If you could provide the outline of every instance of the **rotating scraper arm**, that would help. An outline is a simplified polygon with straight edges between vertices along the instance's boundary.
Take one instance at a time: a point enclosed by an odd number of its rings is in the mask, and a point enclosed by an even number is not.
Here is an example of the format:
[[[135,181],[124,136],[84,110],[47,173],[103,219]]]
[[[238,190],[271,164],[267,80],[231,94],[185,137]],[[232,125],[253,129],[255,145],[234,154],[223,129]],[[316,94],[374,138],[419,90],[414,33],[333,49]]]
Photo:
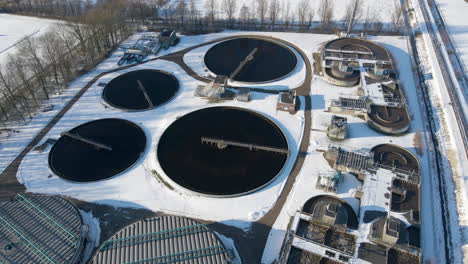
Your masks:
[[[254,48],[241,62],[238,66],[231,74],[228,78],[232,80],[248,63],[254,59],[254,55],[258,50],[258,48]]]
[[[154,106],[146,90],[146,88],[145,88],[140,80],[137,80],[139,90],[141,90],[144,96],[150,107],[151,108],[155,107]]]

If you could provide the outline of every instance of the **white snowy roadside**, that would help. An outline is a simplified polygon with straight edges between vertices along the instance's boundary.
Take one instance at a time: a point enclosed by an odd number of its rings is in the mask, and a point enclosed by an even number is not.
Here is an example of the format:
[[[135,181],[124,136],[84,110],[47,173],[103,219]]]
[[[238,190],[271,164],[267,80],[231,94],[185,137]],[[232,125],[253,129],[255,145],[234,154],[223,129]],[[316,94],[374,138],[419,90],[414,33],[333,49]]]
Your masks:
[[[456,0],[435,0],[444,19],[449,32],[454,41],[454,45],[456,46],[456,51],[462,60],[466,71],[468,68],[468,19],[466,19],[466,15],[468,12],[468,5],[466,1]]]

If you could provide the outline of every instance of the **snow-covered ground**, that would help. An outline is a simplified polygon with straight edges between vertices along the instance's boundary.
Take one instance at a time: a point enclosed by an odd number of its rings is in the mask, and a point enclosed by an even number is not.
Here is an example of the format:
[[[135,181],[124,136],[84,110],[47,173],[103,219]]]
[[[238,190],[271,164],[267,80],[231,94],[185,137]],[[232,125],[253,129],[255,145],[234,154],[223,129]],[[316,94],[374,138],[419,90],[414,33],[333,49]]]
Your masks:
[[[50,148],[41,153],[31,151],[23,160],[17,178],[32,192],[60,194],[87,201],[121,207],[141,207],[156,211],[221,222],[248,230],[251,222],[259,219],[275,204],[293,164],[302,135],[304,123],[303,109],[294,115],[276,111],[276,95],[254,93],[249,103],[233,101],[218,104],[252,109],[265,115],[277,123],[286,134],[292,154],[281,173],[271,184],[256,192],[242,197],[230,198],[211,198],[198,195],[179,187],[165,175],[156,158],[157,143],[164,130],[178,117],[198,109],[213,106],[202,99],[193,97],[194,88],[200,83],[187,75],[177,64],[167,61],[157,60],[101,77],[66,114],[39,144],[49,138],[58,138],[60,133],[85,122],[101,118],[115,117],[128,119],[142,126],[147,134],[148,143],[147,150],[138,163],[127,171],[110,179],[92,183],[73,183],[52,175],[48,167],[47,156]],[[315,75],[312,82],[312,125],[311,140],[304,165],[288,198],[270,234],[263,260],[267,263],[277,258],[290,217],[311,197],[325,193],[314,188],[318,175],[332,170],[319,150],[325,150],[330,143],[324,131],[332,115],[324,111],[331,100],[343,93],[355,92],[354,88],[338,88],[326,83]],[[180,83],[180,90],[173,100],[157,109],[141,112],[122,112],[113,108],[105,107],[101,99],[102,88],[96,84],[106,82],[125,72],[147,68],[164,70],[176,76]],[[385,136],[370,129],[362,119],[348,116],[349,138],[341,144],[348,149],[368,150],[377,144],[392,143],[409,149],[414,152],[413,139],[416,131],[422,130],[422,123],[405,37],[374,37],[370,39],[385,45],[392,54],[400,71],[401,84],[409,100],[409,110],[412,120],[410,133],[397,137]],[[39,114],[28,124],[18,128],[21,132],[12,135],[0,144],[0,169],[3,170],[8,163],[75,93],[98,74],[117,67],[116,63],[122,54],[120,49],[102,63],[92,72],[75,80],[63,95],[53,97],[49,103],[55,105],[52,111]],[[184,36],[176,47],[163,51],[159,56],[198,44],[231,35],[250,34],[260,34],[283,39],[300,47],[312,62],[312,53],[318,50],[320,44],[337,36],[318,34],[229,32],[197,36]],[[354,198],[354,193],[361,184],[354,176],[346,174],[336,195],[349,203],[355,210],[359,211],[359,201]],[[302,70],[299,65],[294,73],[280,81],[292,88],[301,83]],[[202,64],[195,65],[195,58],[203,54],[196,48],[183,59],[196,69],[203,70]],[[150,172],[154,169],[174,187],[175,191],[170,190]],[[419,156],[423,178],[428,173],[426,156]],[[429,254],[436,254],[433,243],[423,243],[423,250]],[[431,242],[432,232],[423,232],[423,239]],[[421,201],[426,204],[432,200]],[[301,107],[305,105],[302,98]],[[279,85],[273,82],[271,86]]]
[[[361,20],[357,23],[362,23],[366,16],[368,9],[380,22],[384,23],[384,27],[389,27],[392,20],[392,14],[396,7],[400,6],[400,0],[376,0],[368,1],[364,0],[362,3],[362,11]],[[342,21],[348,8],[347,5],[352,1],[348,0],[331,0],[333,7],[333,21],[338,22]],[[285,10],[287,5],[289,4],[290,14],[296,22],[298,19],[299,4],[304,0],[280,0],[281,7],[280,10],[280,15]],[[257,17],[257,1],[239,0],[236,3],[236,11],[234,15],[237,17],[240,16],[241,7],[244,5],[249,8],[249,11],[252,12],[254,17]],[[318,12],[320,4],[320,1],[310,1],[311,11],[312,9],[314,14],[313,21],[319,21],[319,17]],[[226,17],[223,7],[225,5],[223,0],[215,0],[218,17]],[[208,0],[193,0],[198,11],[203,15],[204,10],[207,10],[206,4]],[[165,7],[167,9],[175,9],[181,0],[170,0]],[[192,0],[184,0],[189,7]]]
[[[442,73],[443,61],[439,61],[435,53],[436,46],[431,42],[431,39],[425,27],[422,11],[417,0],[409,1],[410,7],[417,7],[414,9],[416,15],[412,22],[413,25],[421,25],[421,31],[424,32],[417,40],[417,51],[421,60],[421,69],[424,74],[430,74],[434,77],[425,81],[426,89],[429,95],[434,114],[432,118],[436,120],[437,130],[436,135],[441,148],[434,151],[438,151],[443,158],[443,168],[445,180],[446,198],[446,209],[450,214],[449,224],[451,232],[449,239],[452,244],[451,255],[455,262],[461,262],[463,257],[465,262],[468,262],[468,246],[466,243],[468,236],[468,231],[466,227],[468,224],[468,215],[466,210],[468,203],[468,159],[465,154],[461,136],[458,126],[452,103]],[[444,16],[452,38],[455,39],[455,35],[467,35],[466,28],[457,25],[467,24],[463,16],[463,12],[468,4],[463,1],[458,2],[466,7],[460,6],[456,7],[456,1],[441,1],[437,0],[438,6]],[[465,43],[455,40],[458,50],[461,44],[465,52],[460,54],[466,57],[466,51],[468,51],[468,47]],[[434,212],[441,210],[440,206],[434,205]],[[457,29],[454,33],[449,29],[452,25]],[[437,227],[443,223],[434,222],[433,224]],[[427,215],[426,219],[430,217],[437,221],[433,215]],[[461,20],[451,20],[456,16]],[[423,192],[422,201],[427,193]],[[436,235],[444,233],[436,231]],[[435,197],[441,194],[435,193]],[[423,211],[423,219],[426,212]],[[441,240],[444,238],[440,237],[437,239]],[[434,244],[441,244],[436,241]],[[462,248],[464,252],[459,249]],[[465,58],[464,62],[466,66]]]
[[[463,61],[464,67],[466,71],[468,68],[468,20],[466,16],[468,12],[468,2],[461,0],[435,0],[444,19],[449,32],[454,42],[458,54]]]
[[[80,210],[80,212],[83,222],[83,224],[87,226],[88,228],[87,238],[86,238],[88,242],[84,250],[83,257],[81,261],[82,264],[85,264],[90,257],[93,252],[94,248],[98,247],[100,244],[100,234],[101,232],[99,220],[98,218],[94,217],[92,213]]]
[[[293,165],[299,143],[302,137],[304,119],[303,111],[299,111],[296,115],[276,111],[277,95],[270,95],[253,93],[251,102],[246,103],[234,101],[225,102],[217,105],[226,105],[252,109],[265,115],[277,123],[285,133],[291,150],[291,155],[278,178],[264,189],[246,196],[224,199],[205,197],[177,187],[164,173],[156,157],[156,150],[159,139],[166,128],[179,117],[197,109],[214,106],[205,100],[193,96],[196,87],[201,83],[191,78],[175,63],[162,60],[157,60],[111,74],[106,75],[98,80],[68,112],[43,140],[59,137],[60,132],[70,129],[82,123],[99,118],[115,117],[128,119],[142,126],[147,133],[148,140],[147,151],[137,165],[121,175],[99,182],[79,184],[67,181],[55,176],[48,178],[51,173],[47,165],[48,150],[42,153],[32,152],[26,156],[20,167],[18,178],[27,188],[31,192],[49,193],[65,195],[92,202],[108,204],[115,206],[135,206],[207,220],[236,222],[232,220],[254,221],[263,216],[274,204],[281,191],[287,177]],[[113,108],[105,107],[101,100],[102,87],[97,86],[101,82],[108,82],[122,73],[139,69],[160,69],[172,74],[180,81],[180,90],[174,99],[163,106],[153,110],[141,112],[123,112]],[[169,189],[150,172],[154,169],[176,188],[176,192]],[[189,42],[195,44],[191,39],[198,40],[198,37],[183,37],[181,44]],[[77,85],[83,86],[87,81],[77,81]],[[103,66],[115,65],[110,61],[106,61]],[[219,37],[226,34],[218,34]]]
[[[38,18],[34,17],[24,16],[5,14],[0,14],[0,63],[5,61],[8,55],[13,53],[16,51],[15,44],[19,42],[23,39],[27,37],[37,37],[47,32],[51,28],[55,25],[60,22],[56,20]]]
[[[293,188],[283,209],[272,229],[262,260],[263,263],[272,263],[278,256],[290,218],[311,198],[318,195],[330,195],[330,193],[315,189],[316,182],[319,175],[328,173],[332,170],[320,151],[326,150],[330,144],[352,150],[369,151],[373,146],[384,143],[395,144],[411,151],[418,157],[421,165],[421,179],[429,174],[427,155],[420,156],[415,153],[413,141],[416,131],[423,131],[423,121],[420,114],[420,107],[414,83],[406,39],[401,37],[381,37],[373,37],[369,39],[384,45],[391,53],[400,72],[400,83],[408,99],[409,110],[412,121],[409,133],[397,137],[387,136],[376,132],[367,126],[364,120],[356,117],[348,116],[348,138],[339,145],[328,139],[325,131],[331,119],[332,113],[324,112],[332,99],[337,99],[340,94],[351,94],[356,92],[356,88],[341,88],[328,84],[318,76],[314,76],[312,83],[312,126],[311,139],[306,160]],[[354,176],[346,174],[336,195],[351,205],[358,215],[359,201],[354,198],[354,193],[361,184]],[[435,254],[432,239],[432,231],[426,232],[422,231],[422,238],[423,254],[428,254],[425,259]],[[311,50],[318,51],[318,46],[310,46]],[[423,199],[422,203],[426,204],[431,202]]]

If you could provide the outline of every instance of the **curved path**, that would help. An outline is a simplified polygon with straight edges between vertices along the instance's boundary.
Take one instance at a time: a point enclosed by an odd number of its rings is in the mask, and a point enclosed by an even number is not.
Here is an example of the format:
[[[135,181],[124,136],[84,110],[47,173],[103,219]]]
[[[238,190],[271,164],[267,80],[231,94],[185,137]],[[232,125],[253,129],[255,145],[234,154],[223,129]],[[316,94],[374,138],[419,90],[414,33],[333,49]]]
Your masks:
[[[258,221],[252,225],[249,235],[240,238],[243,245],[245,249],[244,253],[249,263],[260,263],[263,255],[263,251],[271,229],[283,207],[298,175],[304,163],[310,139],[311,123],[311,99],[310,95],[312,76],[312,65],[306,54],[297,46],[289,42],[276,38],[258,35],[238,35],[218,39],[190,47],[177,52],[162,56],[146,61],[120,67],[100,73],[89,82],[69,101],[65,105],[31,141],[9,165],[0,175],[0,181],[3,183],[0,186],[0,201],[9,199],[17,193],[22,193],[26,190],[23,185],[18,182],[16,176],[19,166],[23,159],[49,132],[94,83],[102,77],[108,74],[160,59],[171,61],[177,63],[187,74],[196,79],[203,82],[208,82],[212,80],[197,75],[183,60],[185,54],[197,48],[217,42],[240,37],[250,37],[281,42],[295,49],[301,56],[304,61],[306,69],[306,78],[302,85],[294,89],[297,95],[305,97],[305,121],[302,140],[299,147],[297,156],[290,174],[286,181],[282,191],[273,208]],[[252,91],[270,93],[277,93],[281,90],[274,91],[259,89],[252,89]]]

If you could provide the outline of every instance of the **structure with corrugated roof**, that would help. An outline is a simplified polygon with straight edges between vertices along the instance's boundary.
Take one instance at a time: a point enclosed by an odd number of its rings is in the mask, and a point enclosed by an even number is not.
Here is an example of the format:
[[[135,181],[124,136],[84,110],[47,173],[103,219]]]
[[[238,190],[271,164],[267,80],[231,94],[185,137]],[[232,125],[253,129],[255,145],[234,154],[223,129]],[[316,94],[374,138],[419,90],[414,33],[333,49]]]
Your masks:
[[[42,263],[50,264],[61,263],[75,263],[80,262],[83,250],[84,240],[87,230],[86,226],[84,226],[79,212],[73,204],[58,196],[17,194],[12,200],[0,203],[0,263],[29,263],[33,264]]]
[[[102,244],[95,255],[92,260],[92,264],[112,264],[123,263],[127,264],[140,263],[183,263],[206,264],[223,264],[230,263],[227,251],[222,243],[208,227],[193,220],[188,218],[173,216],[162,216],[147,219],[131,224],[120,231]]]

